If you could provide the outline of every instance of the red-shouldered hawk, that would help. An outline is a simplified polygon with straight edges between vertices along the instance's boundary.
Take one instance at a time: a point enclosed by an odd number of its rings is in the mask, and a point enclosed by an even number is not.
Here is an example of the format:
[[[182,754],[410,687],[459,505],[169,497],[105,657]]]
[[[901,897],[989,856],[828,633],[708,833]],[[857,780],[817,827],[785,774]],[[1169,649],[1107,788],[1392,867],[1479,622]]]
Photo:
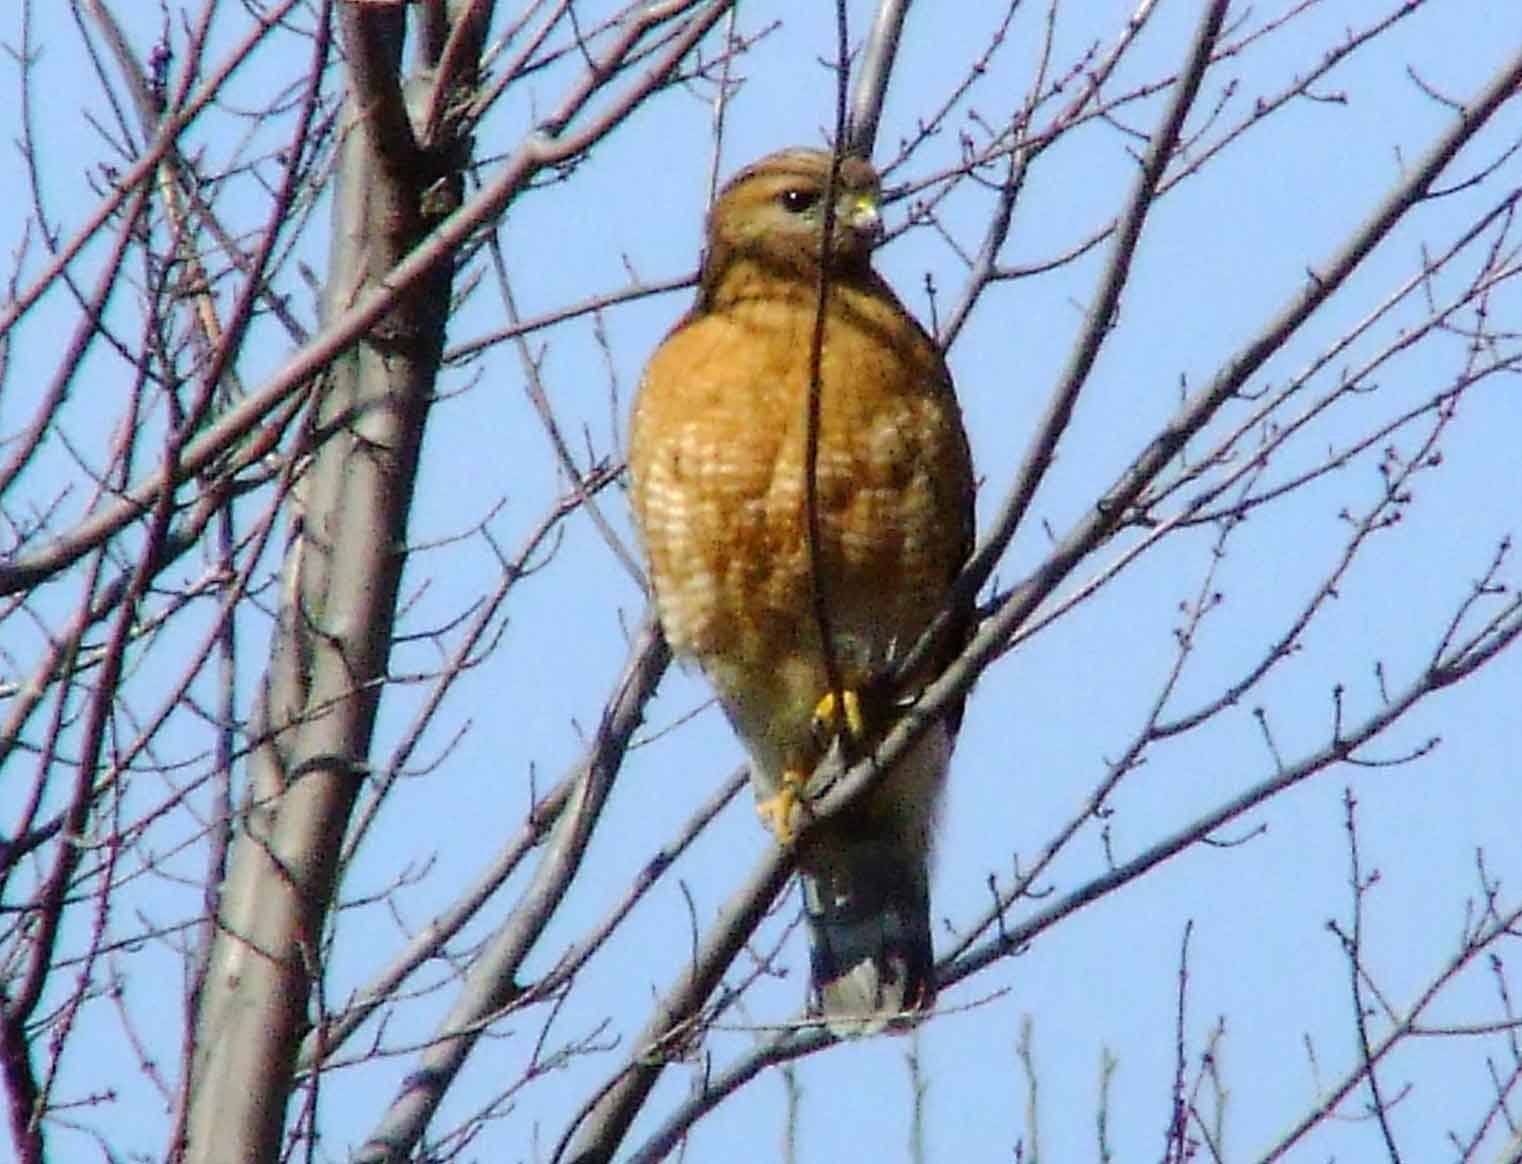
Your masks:
[[[672,651],[701,665],[750,755],[759,810],[784,844],[803,823],[796,854],[810,929],[814,1008],[838,1035],[907,1027],[934,1001],[927,862],[936,803],[945,779],[954,729],[944,720],[848,811],[817,822],[807,817],[803,786],[839,730],[868,748],[890,724],[892,708],[869,697],[942,607],[972,544],[974,487],[969,451],[948,369],[935,345],[869,263],[880,229],[878,176],[866,161],[846,157],[839,166],[822,355],[816,480],[819,584],[843,706],[834,698],[814,604],[805,503],[805,434],[829,152],[797,147],[772,154],[740,171],[721,192],[709,217],[698,299],[649,360],[634,409],[629,457],[634,508],[647,552],[659,614]]]

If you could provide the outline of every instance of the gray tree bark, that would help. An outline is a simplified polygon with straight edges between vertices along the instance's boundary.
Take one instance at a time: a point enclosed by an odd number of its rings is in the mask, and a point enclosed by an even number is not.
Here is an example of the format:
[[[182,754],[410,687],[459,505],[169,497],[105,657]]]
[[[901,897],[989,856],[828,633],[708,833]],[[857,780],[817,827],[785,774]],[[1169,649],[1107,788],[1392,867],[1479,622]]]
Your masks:
[[[398,296],[388,313],[320,377],[309,406],[310,459],[294,484],[280,611],[254,732],[259,744],[250,759],[247,797],[218,911],[218,931],[200,1004],[184,1158],[197,1164],[277,1160],[298,1047],[308,1029],[311,987],[320,970],[321,936],[333,894],[344,832],[366,771],[379,693],[387,668],[398,589],[406,560],[406,528],[422,437],[443,347],[453,269],[447,261]],[[444,165],[451,151],[419,142],[433,100],[431,74],[413,84],[411,117],[401,84],[406,8],[343,4],[338,21],[351,78],[342,127],[324,315],[331,319],[378,285],[458,198],[458,178]],[[475,61],[487,21],[474,12],[467,59]]]

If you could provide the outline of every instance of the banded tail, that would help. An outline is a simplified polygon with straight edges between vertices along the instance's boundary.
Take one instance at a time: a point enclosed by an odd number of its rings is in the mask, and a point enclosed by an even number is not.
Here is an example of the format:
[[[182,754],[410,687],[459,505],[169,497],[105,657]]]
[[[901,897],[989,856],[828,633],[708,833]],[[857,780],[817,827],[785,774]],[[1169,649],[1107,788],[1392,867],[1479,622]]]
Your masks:
[[[809,932],[811,973],[810,1007],[838,1037],[908,1031],[935,1000],[926,857],[877,839],[837,840],[826,853],[800,855],[800,877]]]

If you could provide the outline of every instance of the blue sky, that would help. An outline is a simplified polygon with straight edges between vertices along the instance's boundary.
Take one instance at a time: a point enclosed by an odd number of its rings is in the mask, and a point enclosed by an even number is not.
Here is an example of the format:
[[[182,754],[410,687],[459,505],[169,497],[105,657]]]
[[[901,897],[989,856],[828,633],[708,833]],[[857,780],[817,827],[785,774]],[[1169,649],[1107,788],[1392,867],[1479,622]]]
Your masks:
[[[1108,1137],[1118,1160],[1160,1155],[1172,1084],[1180,942],[1192,922],[1186,1040],[1192,1072],[1209,1031],[1222,1019],[1228,1160],[1256,1159],[1357,1059],[1346,960],[1327,920],[1351,921],[1343,791],[1356,793],[1362,862],[1381,876],[1365,900],[1366,960],[1384,996],[1401,1011],[1457,949],[1480,853],[1509,903],[1522,883],[1520,657],[1514,650],[1467,683],[1427,700],[1368,750],[1390,758],[1442,737],[1422,759],[1398,767],[1335,767],[1230,825],[1235,847],[1195,847],[942,997],[947,1009],[912,1040],[879,1038],[834,1048],[800,1063],[799,1162],[908,1157],[908,1051],[920,1056],[929,1160],[1008,1160],[1031,1137],[1016,1039],[1029,1015],[1040,1082],[1040,1144],[1046,1159],[1093,1159],[1100,1057],[1114,1055]],[[998,578],[1016,581],[1075,523],[1178,405],[1181,385],[1201,386],[1303,283],[1454,116],[1417,86],[1466,99],[1522,44],[1522,8],[1480,2],[1427,5],[1229,148],[1155,205],[1120,312],[1053,467]],[[994,667],[973,694],[944,809],[932,895],[939,945],[987,908],[987,876],[1025,865],[1078,810],[1145,719],[1175,656],[1175,631],[1212,563],[1218,595],[1164,719],[1207,701],[1261,656],[1327,576],[1351,525],[1379,497],[1381,450],[1411,454],[1427,430],[1418,423],[1241,524],[1216,559],[1214,525],[1178,533]],[[1158,744],[1054,865],[1042,888],[1059,897],[1273,773],[1256,708],[1288,763],[1325,742],[1338,683],[1349,722],[1380,707],[1378,663],[1392,692],[1408,683],[1522,511],[1516,445],[1522,417],[1515,373],[1488,378],[1464,397],[1399,523],[1373,537],[1293,655],[1205,728]],[[419,753],[437,765],[400,785],[351,872],[344,896],[356,900],[413,871],[393,901],[340,914],[328,989],[330,1004],[365,982],[415,928],[454,897],[520,822],[528,797],[576,760],[619,670],[641,597],[588,521],[573,521],[545,569],[515,589],[499,645],[457,688]],[[710,158],[710,89],[698,85],[658,97],[565,182],[528,193],[507,215],[501,235],[520,310],[527,317],[627,281],[676,277],[695,267]],[[444,623],[496,585],[497,563],[476,524],[511,551],[564,489],[509,344],[452,373],[430,423],[415,515],[405,632]],[[480,1158],[543,1160],[577,1106],[625,1057],[649,1002],[685,965],[692,921],[703,930],[769,843],[743,796],[695,843],[582,975],[552,1024],[548,1041],[622,1040],[531,1085],[477,1145]],[[708,700],[700,676],[672,669],[620,778],[583,876],[525,969],[539,973],[621,896],[653,853],[743,758],[716,709],[663,733]],[[998,504],[1083,320],[1105,247],[1062,269],[991,288],[950,355],[979,471],[983,518]],[[785,144],[816,143],[833,119],[829,6],[745,5],[741,30],[781,23],[737,63],[720,173]],[[584,319],[533,337],[559,422],[578,452],[615,453],[642,361],[689,300],[683,291],[606,312],[606,352]],[[1139,146],[1114,122],[1069,134],[1034,165],[1002,259],[1015,266],[1062,254],[1123,208]],[[1300,371],[1522,179],[1522,163],[1509,157],[1484,182],[1421,206],[1252,384],[1268,390]],[[68,228],[95,203],[81,177],[99,152],[83,114],[103,108],[62,5],[39,4],[39,121],[52,211]],[[1485,1055],[1507,1058],[1503,1041],[1419,1040],[1392,1056],[1382,1081],[1411,1088],[1392,1116],[1411,1159],[1452,1159],[1445,1133],[1473,1128],[1486,1102]],[[1399,357],[1285,446],[1262,480],[1287,480],[1441,389],[1469,357],[1462,335],[1444,335]],[[880,159],[955,86],[998,22],[1003,5],[921,6],[911,15],[879,139]],[[1207,75],[1194,128],[1236,82],[1217,125],[1231,124],[1391,4],[1324,3]],[[625,1146],[632,1148],[699,1078],[753,1044],[758,1026],[796,1019],[807,976],[801,934],[793,933],[767,977],[692,1063],[671,1067]],[[951,165],[968,107],[997,125],[1022,102],[1045,25],[1043,11],[1021,9],[993,66],[943,131],[890,184]],[[774,1070],[698,1125],[685,1158],[698,1162],[779,1155],[786,1089]],[[413,1060],[403,1054],[328,1077],[321,1152],[340,1160],[364,1135]],[[442,1132],[518,1076],[547,1015],[534,1011],[494,1027],[434,1125]],[[99,1117],[127,1149],[161,1150],[163,1107],[135,1078],[116,1020],[105,1006],[88,1013],[122,1091]],[[924,319],[929,272],[943,318],[966,276],[953,249],[922,228],[888,245],[878,265]],[[1198,4],[1163,3],[1107,92],[1124,92],[1182,63]],[[0,423],[10,433],[32,383],[46,381],[70,304],[54,295],[18,342]],[[175,963],[165,952],[121,967],[165,1063],[178,1051]],[[1053,71],[1117,35],[1133,5],[1099,1],[1063,6],[1054,27]],[[478,154],[505,153],[570,74],[561,68],[513,96],[480,129]],[[100,356],[88,399],[76,391],[70,433],[98,443],[126,387],[120,363]],[[1289,1158],[1379,1159],[1373,1122],[1335,1121]],[[1308,384],[1306,402],[1424,316],[1419,296]],[[1436,1013],[1454,1024],[1496,1017],[1494,982],[1480,966],[1445,995]],[[1522,132],[1522,102],[1513,101],[1456,163],[1455,175],[1476,173]],[[965,186],[945,204],[943,224],[962,246],[976,246],[992,196]],[[402,1007],[381,1041],[426,1039],[453,994],[448,987]],[[455,319],[452,344],[503,325],[503,308],[488,277]],[[387,755],[428,690],[422,682],[388,692],[376,754]],[[295,70],[289,59],[253,61],[233,93],[249,105]],[[251,385],[291,350],[274,329],[259,332],[240,371]],[[57,443],[27,486],[41,498],[74,472]],[[400,647],[394,669],[425,671],[439,662],[433,639]],[[184,890],[144,888],[136,908],[178,917]],[[212,160],[231,150],[235,118],[189,141]],[[1494,295],[1491,320],[1514,331],[1521,299],[1508,283]],[[507,913],[522,873],[468,933],[479,940]],[[1116,114],[1145,133],[1162,115],[1157,96]],[[1112,562],[1135,538],[1119,538],[1077,575],[1067,593]],[[1478,268],[1482,247],[1431,288],[1439,300]],[[797,914],[790,895],[756,943],[763,950]],[[623,494],[608,491],[602,506],[632,544]],[[204,744],[188,724],[165,747],[192,758]],[[311,301],[292,272],[285,288],[308,320]],[[214,58],[240,31],[230,15],[214,40]],[[1246,414],[1230,407],[1197,450]],[[149,44],[159,20],[144,13],[133,33]],[[324,264],[320,216],[306,261]],[[70,1064],[88,1089],[94,1053]],[[255,644],[268,626],[251,614],[243,633]],[[858,37],[871,6],[850,6]]]

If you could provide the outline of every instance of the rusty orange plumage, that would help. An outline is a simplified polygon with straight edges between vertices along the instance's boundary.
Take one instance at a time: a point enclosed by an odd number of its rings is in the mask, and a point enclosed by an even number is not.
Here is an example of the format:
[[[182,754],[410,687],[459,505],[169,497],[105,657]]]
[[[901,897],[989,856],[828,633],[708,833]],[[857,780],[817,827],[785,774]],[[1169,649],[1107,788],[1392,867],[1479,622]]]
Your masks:
[[[844,706],[831,699],[830,674],[814,604],[805,502],[805,460],[811,347],[818,311],[818,276],[830,153],[790,148],[747,166],[724,188],[711,211],[698,300],[649,360],[634,409],[629,454],[633,499],[662,626],[674,652],[701,665],[749,753],[763,816],[785,843],[803,823],[797,855],[811,931],[815,1006],[839,1033],[907,1025],[932,999],[927,867],[932,819],[950,755],[951,727],[933,729],[848,812],[811,824],[799,809],[802,786],[838,728],[866,746],[887,726],[888,710],[865,698],[947,602],[949,586],[971,548],[974,477],[949,372],[936,346],[869,264],[878,229],[878,176],[864,160],[845,158],[839,169],[821,359],[816,476],[818,581]]]

